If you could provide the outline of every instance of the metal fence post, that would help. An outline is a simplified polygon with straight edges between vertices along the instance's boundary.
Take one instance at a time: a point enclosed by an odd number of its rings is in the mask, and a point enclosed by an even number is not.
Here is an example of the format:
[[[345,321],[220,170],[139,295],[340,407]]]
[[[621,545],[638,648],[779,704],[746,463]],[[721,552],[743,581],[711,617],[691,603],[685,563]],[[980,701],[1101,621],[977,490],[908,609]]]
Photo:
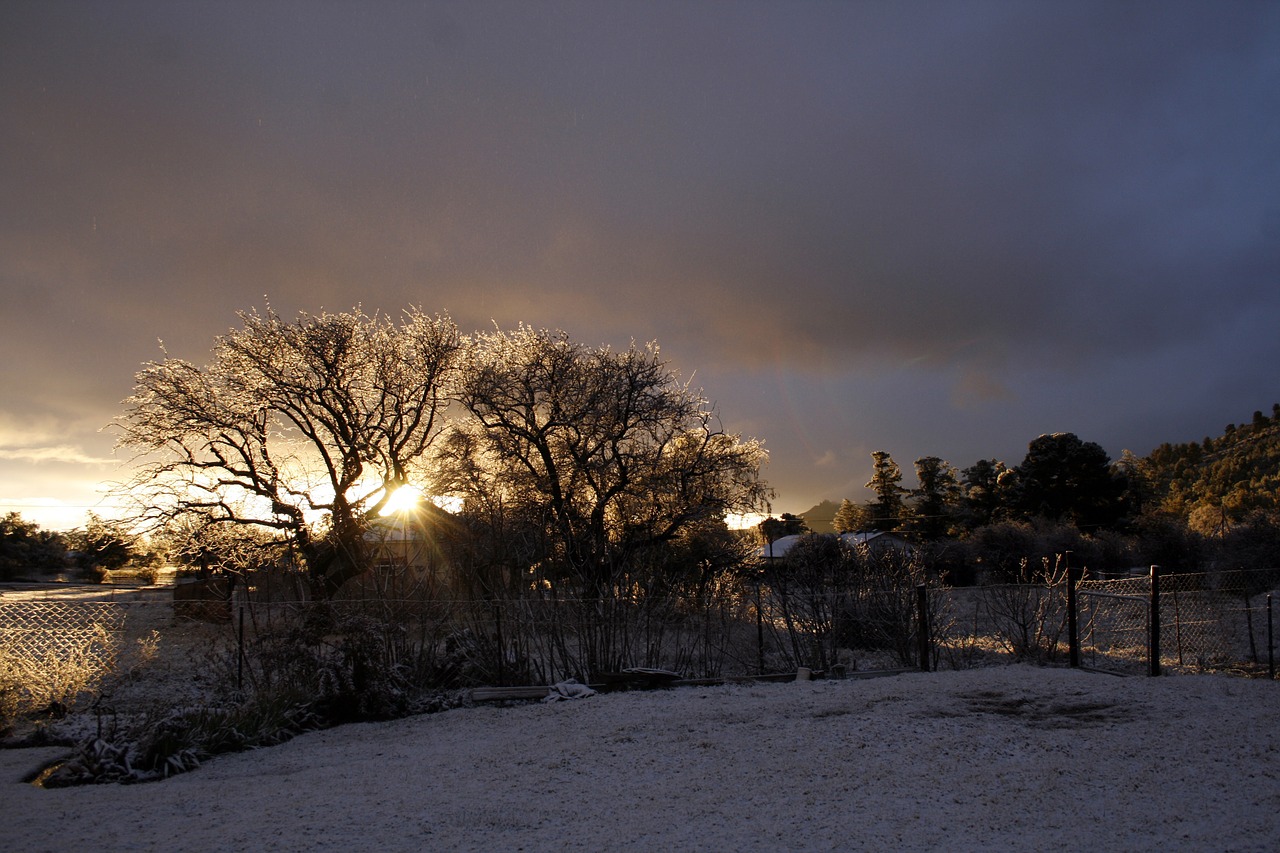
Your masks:
[[[917,597],[918,645],[919,667],[922,672],[930,672],[930,641],[928,624],[927,589],[926,584],[922,583],[916,586]]]
[[[505,654],[505,647],[502,629],[502,611],[500,603],[496,599],[493,603],[493,612],[495,627],[495,638],[497,649],[497,685],[505,685],[505,674],[504,670]]]
[[[1149,676],[1157,676],[1161,675],[1160,638],[1160,567],[1153,564],[1150,568],[1150,605],[1149,628]]]
[[[237,691],[243,694],[243,671],[245,658],[244,609],[243,605],[239,608],[238,631],[237,678]]]
[[[1267,677],[1274,681],[1276,677],[1276,654],[1275,631],[1272,627],[1271,616],[1271,593],[1267,593]]]
[[[762,598],[761,581],[757,575],[756,582],[756,624],[757,642],[758,670],[759,674],[763,675],[765,671],[765,646],[762,607]]]
[[[1078,611],[1077,584],[1080,582],[1082,571],[1078,568],[1067,565],[1067,593],[1069,660],[1069,666],[1073,668],[1080,668],[1080,648],[1078,624]]]

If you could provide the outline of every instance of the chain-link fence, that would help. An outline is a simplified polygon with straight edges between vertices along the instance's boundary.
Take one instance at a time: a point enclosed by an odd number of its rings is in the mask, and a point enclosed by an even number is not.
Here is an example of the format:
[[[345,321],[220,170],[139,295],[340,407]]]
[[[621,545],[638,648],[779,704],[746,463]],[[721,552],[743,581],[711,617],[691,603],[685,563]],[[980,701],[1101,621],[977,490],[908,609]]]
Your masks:
[[[142,706],[161,695],[196,698],[220,691],[231,694],[284,685],[303,692],[322,688],[353,696],[378,678],[421,688],[546,685],[570,678],[599,684],[629,670],[664,670],[690,680],[795,674],[801,668],[829,674],[907,668],[964,668],[1019,660],[1063,664],[1073,658],[1068,582],[954,588],[903,581],[888,585],[784,585],[761,574],[724,578],[691,596],[648,596],[620,589],[611,598],[560,597],[536,590],[508,599],[465,597],[430,585],[319,602],[258,593],[267,586],[209,587],[194,597],[188,585],[95,602],[44,600],[0,602],[0,660],[5,678],[0,693],[9,714],[69,704],[88,693],[120,709]],[[1193,575],[1146,577],[1079,581],[1076,587],[1076,659],[1086,667],[1137,674],[1151,670],[1153,644],[1161,672],[1272,673],[1274,648],[1270,601],[1274,573],[1219,572]]]
[[[68,712],[81,694],[96,689],[105,677],[117,667],[120,647],[119,638],[125,622],[125,610],[115,604],[98,602],[27,601],[23,602],[0,602],[0,729],[18,716],[43,713],[56,716]]]
[[[1117,672],[1232,672],[1242,674],[1274,674],[1274,641],[1270,591],[1277,577],[1272,571],[1237,571],[1166,574],[1157,571],[1145,576],[1106,580],[1083,580],[1077,585],[1080,649],[1085,665]]]
[[[65,658],[73,653],[82,653],[101,668],[110,668],[116,657],[118,636],[125,623],[126,609],[118,603],[46,601],[0,602],[0,645],[9,654],[45,659]]]
[[[1079,646],[1082,665],[1097,669],[1130,674],[1140,674],[1148,668],[1150,643],[1150,583],[1148,578],[1135,577],[1106,580],[1081,580],[1077,586],[1077,617]]]

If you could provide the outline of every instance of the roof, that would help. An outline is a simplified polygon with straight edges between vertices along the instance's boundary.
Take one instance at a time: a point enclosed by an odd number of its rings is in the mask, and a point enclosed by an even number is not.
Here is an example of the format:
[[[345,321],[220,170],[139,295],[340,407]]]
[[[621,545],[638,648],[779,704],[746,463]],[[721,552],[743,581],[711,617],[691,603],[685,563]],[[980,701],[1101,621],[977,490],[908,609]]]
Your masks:
[[[853,546],[869,546],[876,540],[881,540],[885,544],[893,542],[905,545],[906,541],[901,535],[892,532],[874,531],[868,531],[848,532],[839,534],[839,538],[845,543]],[[798,541],[806,536],[817,535],[831,535],[807,533],[783,536],[757,549],[756,556],[763,559],[780,559],[785,557],[790,550]]]

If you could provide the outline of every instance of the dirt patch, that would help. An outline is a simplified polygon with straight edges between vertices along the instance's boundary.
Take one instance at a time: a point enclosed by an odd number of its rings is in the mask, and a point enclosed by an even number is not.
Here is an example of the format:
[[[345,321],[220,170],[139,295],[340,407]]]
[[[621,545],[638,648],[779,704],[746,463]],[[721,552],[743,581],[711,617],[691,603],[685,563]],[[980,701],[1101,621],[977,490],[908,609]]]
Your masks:
[[[935,716],[951,718],[975,715],[1001,716],[1040,726],[1070,728],[1109,725],[1132,722],[1137,716],[1133,707],[1095,700],[1086,697],[1038,696],[1026,693],[1010,693],[992,690],[983,690],[955,695],[957,706],[939,710]]]

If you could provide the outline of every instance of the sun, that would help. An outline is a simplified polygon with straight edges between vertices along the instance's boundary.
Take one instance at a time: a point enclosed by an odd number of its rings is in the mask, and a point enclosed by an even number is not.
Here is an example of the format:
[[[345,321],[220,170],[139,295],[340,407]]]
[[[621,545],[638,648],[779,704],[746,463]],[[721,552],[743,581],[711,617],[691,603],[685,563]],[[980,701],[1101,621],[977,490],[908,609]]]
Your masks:
[[[404,485],[391,494],[380,513],[382,517],[415,509],[423,500],[423,493],[417,488],[411,485]]]

